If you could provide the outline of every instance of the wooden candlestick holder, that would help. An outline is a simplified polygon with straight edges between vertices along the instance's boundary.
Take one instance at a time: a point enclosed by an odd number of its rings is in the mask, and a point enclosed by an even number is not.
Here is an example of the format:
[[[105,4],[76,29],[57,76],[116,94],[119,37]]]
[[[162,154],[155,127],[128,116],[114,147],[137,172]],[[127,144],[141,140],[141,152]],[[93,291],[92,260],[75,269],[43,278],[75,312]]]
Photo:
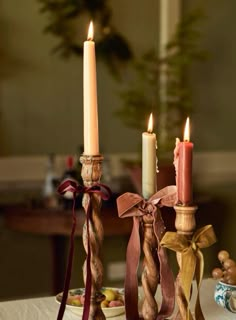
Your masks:
[[[197,206],[189,206],[175,205],[174,208],[176,213],[175,226],[177,233],[182,234],[188,237],[191,237],[194,231],[196,226],[195,213],[197,209]]]
[[[95,193],[90,194],[84,193],[82,205],[86,209],[90,201],[91,214],[91,218],[89,222],[89,241],[90,245],[91,261],[90,263],[92,280],[91,287],[91,294],[90,311],[89,320],[106,320],[101,308],[101,303],[105,297],[101,294],[101,290],[103,279],[103,267],[100,256],[104,233],[103,231],[103,227],[100,216],[101,208],[101,196]],[[102,165],[103,157],[100,155],[93,156],[89,155],[83,155],[79,158],[82,165],[81,175],[83,180],[84,186],[91,187],[99,183],[102,175]],[[88,255],[88,242],[87,223],[85,222],[83,230],[83,244],[86,252]],[[87,257],[83,267],[83,273],[84,283],[86,283],[87,271],[86,265]]]
[[[157,319],[158,309],[157,303],[155,299],[155,294],[157,289],[159,278],[159,272],[157,266],[157,246],[158,246],[156,237],[154,233],[153,226],[154,218],[151,214],[147,214],[142,217],[143,233],[143,251],[144,255],[142,275],[141,277],[142,285],[144,296],[142,308],[142,316],[144,320],[153,319]]]
[[[197,209],[197,206],[191,206],[176,205],[174,208],[176,213],[175,226],[176,229],[178,234],[184,235],[187,239],[191,240],[194,231],[196,226],[195,214]],[[176,279],[176,301],[178,305],[179,309],[180,317],[179,319],[183,320],[187,319],[186,310],[186,303],[185,299],[181,285],[181,282],[185,280],[181,278],[181,266],[182,262],[181,261],[181,253],[177,252],[176,255],[178,264],[180,269]]]

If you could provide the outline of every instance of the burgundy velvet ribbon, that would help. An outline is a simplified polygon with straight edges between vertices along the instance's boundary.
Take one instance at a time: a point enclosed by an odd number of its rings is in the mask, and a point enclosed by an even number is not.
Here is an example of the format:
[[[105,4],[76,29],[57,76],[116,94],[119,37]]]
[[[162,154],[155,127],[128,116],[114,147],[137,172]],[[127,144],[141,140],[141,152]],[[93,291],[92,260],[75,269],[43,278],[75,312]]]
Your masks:
[[[140,195],[132,193],[126,193],[117,198],[118,214],[120,218],[133,217],[133,226],[126,253],[126,267],[125,290],[125,297],[126,319],[129,320],[135,320],[139,319],[138,306],[138,286],[137,271],[140,258],[140,239],[139,228],[141,217],[147,214],[153,215],[153,225],[154,233],[156,237],[158,245],[157,252],[160,264],[160,281],[162,293],[162,304],[156,320],[163,320],[170,316],[174,312],[175,296],[174,276],[168,263],[168,260],[165,248],[159,245],[162,237],[165,231],[165,227],[161,215],[156,206],[173,206],[176,202],[176,186],[169,186],[154,194],[154,195],[147,200],[143,199]]]
[[[108,200],[111,194],[111,190],[105,185],[100,183],[97,183],[90,187],[81,186],[74,180],[66,179],[59,185],[58,190],[59,194],[63,195],[67,192],[71,192],[73,195],[72,223],[72,228],[70,238],[70,245],[66,273],[63,293],[62,295],[62,299],[57,318],[57,320],[62,320],[64,315],[69,290],[72,268],[73,259],[74,251],[74,237],[76,226],[75,200],[77,195],[81,193],[85,193],[89,194],[89,200],[88,205],[85,210],[86,212],[87,235],[88,243],[86,264],[87,271],[85,289],[85,297],[83,313],[82,320],[88,320],[89,318],[92,279],[91,268],[90,264],[91,260],[90,238],[89,231],[89,222],[91,219],[92,210],[91,205],[91,195],[95,193],[101,196],[102,200]]]

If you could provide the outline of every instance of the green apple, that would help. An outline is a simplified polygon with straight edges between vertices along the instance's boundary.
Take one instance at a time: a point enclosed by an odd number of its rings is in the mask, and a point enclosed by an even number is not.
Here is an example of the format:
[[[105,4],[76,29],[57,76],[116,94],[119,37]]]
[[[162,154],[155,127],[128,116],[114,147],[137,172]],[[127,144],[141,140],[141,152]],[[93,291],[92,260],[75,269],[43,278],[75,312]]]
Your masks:
[[[113,300],[116,300],[117,296],[117,292],[111,289],[107,288],[101,292],[105,295],[107,301],[109,301],[109,302]]]
[[[82,306],[80,299],[76,298],[77,299],[74,299],[71,301],[71,305],[74,306],[78,306],[78,307]]]

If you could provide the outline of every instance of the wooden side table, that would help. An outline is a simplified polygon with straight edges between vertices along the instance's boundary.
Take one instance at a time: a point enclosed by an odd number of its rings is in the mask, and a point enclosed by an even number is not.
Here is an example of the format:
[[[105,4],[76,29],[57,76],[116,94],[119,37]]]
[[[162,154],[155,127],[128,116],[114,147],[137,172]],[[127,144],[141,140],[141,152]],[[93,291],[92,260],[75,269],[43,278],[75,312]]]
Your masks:
[[[14,231],[39,235],[48,236],[51,238],[52,247],[53,273],[53,283],[52,294],[55,294],[63,290],[63,285],[65,272],[66,252],[65,243],[67,238],[71,232],[72,218],[70,210],[55,209],[37,208],[35,209],[22,206],[6,206],[4,209],[4,218],[6,227]],[[118,216],[116,206],[104,207],[102,210],[102,220],[104,228],[104,237],[109,236],[130,236],[132,225],[132,219],[120,219]],[[83,209],[76,210],[77,216],[77,221],[76,236],[82,236],[82,231],[85,220],[85,215]]]

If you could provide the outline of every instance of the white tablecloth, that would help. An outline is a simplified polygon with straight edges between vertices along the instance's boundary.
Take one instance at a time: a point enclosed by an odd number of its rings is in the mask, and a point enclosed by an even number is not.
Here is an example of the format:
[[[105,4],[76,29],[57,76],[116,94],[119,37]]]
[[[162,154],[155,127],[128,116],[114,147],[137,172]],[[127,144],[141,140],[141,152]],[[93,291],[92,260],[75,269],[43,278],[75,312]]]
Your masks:
[[[40,298],[21,300],[2,302],[0,304],[0,320],[56,320],[59,306],[55,301],[55,297],[43,297],[45,298]],[[218,306],[214,301],[213,295],[216,282],[211,279],[207,279],[209,280],[204,280],[201,289],[200,298],[201,296],[201,303],[204,314],[206,320],[225,320],[236,319],[236,314],[231,313]],[[78,320],[79,318],[67,309],[64,316],[64,320]],[[125,320],[125,315],[124,315],[110,319],[114,320]],[[194,299],[195,293],[195,289],[193,297]]]

